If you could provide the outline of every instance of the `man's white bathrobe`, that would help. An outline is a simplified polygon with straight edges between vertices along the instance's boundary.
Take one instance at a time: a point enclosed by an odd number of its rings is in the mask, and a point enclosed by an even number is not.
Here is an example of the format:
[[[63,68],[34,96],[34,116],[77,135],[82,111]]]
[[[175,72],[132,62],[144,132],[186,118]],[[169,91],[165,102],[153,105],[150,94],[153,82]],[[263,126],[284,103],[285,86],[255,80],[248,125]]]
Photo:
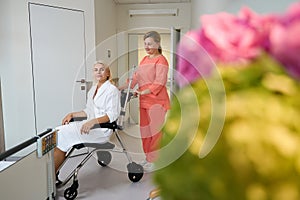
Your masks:
[[[120,93],[118,89],[114,85],[109,82],[111,81],[107,81],[98,89],[97,93],[93,100],[93,96],[96,90],[96,84],[89,90],[88,95],[86,108],[83,110],[87,116],[87,120],[82,121],[78,122],[72,122],[68,124],[57,127],[58,131],[58,141],[57,146],[61,151],[67,152],[73,145],[85,142],[96,143],[104,143],[108,141],[112,131],[111,129],[101,128],[93,129],[87,134],[81,134],[80,131],[82,125],[88,120],[106,115],[108,115],[110,122],[116,121],[119,116],[120,112]]]

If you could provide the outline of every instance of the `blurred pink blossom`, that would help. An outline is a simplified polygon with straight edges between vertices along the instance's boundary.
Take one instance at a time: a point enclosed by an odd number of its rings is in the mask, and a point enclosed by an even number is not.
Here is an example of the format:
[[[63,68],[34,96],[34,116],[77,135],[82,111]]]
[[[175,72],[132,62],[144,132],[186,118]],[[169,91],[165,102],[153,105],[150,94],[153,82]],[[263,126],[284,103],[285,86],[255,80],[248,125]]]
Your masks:
[[[270,52],[273,56],[276,59],[283,65],[292,76],[299,79],[300,77],[300,18],[300,2],[294,4],[288,9],[287,13],[280,17],[277,24],[273,27],[269,37],[270,39]]]
[[[223,12],[210,15],[203,15],[201,18],[202,27],[200,29],[188,32],[179,43],[177,54],[177,67],[179,75],[177,79],[178,84],[182,86],[197,79],[201,76],[208,75],[213,67],[213,62],[220,63],[237,64],[250,62],[259,56],[263,52],[268,52],[284,66],[294,77],[300,77],[300,56],[298,56],[300,51],[300,2],[291,5],[287,12],[282,15],[274,14],[260,15],[252,11],[246,7],[241,9],[237,15]]]
[[[177,71],[179,72],[177,75],[177,81],[180,87],[185,85],[197,79],[201,76],[205,76],[209,75],[211,71],[214,66],[214,64],[207,52],[201,45],[207,41],[201,41],[203,37],[201,32],[197,31],[190,31],[184,35],[179,44],[177,52]]]
[[[256,57],[260,54],[262,49],[262,45],[266,39],[266,35],[263,28],[259,28],[263,23],[263,19],[260,18],[254,13],[247,8],[243,8],[240,12],[238,16],[227,13],[222,12],[215,15],[204,15],[201,19],[203,32],[204,30],[205,37],[213,43],[213,48],[208,49],[209,53],[214,59],[215,61],[228,62],[243,62]]]

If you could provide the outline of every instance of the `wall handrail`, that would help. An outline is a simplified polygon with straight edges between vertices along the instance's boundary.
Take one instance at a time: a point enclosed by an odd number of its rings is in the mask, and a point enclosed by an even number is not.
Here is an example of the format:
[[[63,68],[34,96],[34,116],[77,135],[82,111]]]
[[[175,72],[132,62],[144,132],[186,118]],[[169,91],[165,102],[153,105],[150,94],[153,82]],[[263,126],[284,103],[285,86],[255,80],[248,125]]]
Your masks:
[[[0,161],[1,161],[23,149],[33,144],[34,143],[41,137],[52,131],[52,128],[51,130],[50,128],[45,131],[36,136],[35,136],[30,139],[29,139],[26,141],[18,145],[13,147],[10,149],[0,154]]]

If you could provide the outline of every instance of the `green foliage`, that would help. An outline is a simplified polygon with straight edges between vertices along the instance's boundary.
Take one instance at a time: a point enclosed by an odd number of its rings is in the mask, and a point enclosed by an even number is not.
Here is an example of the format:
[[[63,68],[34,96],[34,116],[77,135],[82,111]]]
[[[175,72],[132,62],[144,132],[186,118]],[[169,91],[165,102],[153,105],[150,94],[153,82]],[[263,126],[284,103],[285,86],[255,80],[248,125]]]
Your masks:
[[[299,82],[293,79],[284,72],[277,63],[266,55],[246,66],[241,67],[237,66],[233,67],[227,66],[220,68],[220,72],[226,91],[226,111],[225,122],[221,136],[211,152],[205,158],[199,158],[199,152],[203,144],[211,119],[212,106],[211,91],[207,88],[215,88],[214,85],[207,87],[208,82],[214,84],[213,78],[198,81],[178,92],[163,130],[165,135],[161,144],[168,149],[161,153],[158,165],[169,159],[171,154],[177,151],[178,147],[187,145],[188,149],[177,159],[169,165],[156,172],[154,177],[154,181],[162,191],[161,198],[167,200],[300,200],[300,194],[300,100],[300,87]],[[179,132],[183,132],[175,145],[168,145],[178,136]],[[200,121],[186,125],[185,117],[190,121]],[[190,134],[193,129],[196,125],[196,135]],[[196,94],[196,101],[191,97]]]

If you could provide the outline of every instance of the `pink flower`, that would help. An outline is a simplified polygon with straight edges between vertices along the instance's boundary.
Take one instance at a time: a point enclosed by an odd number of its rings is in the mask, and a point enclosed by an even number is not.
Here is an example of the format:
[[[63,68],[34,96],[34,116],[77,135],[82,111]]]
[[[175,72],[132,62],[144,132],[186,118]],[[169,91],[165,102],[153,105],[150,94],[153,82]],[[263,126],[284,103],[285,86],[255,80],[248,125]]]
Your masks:
[[[259,15],[245,7],[236,15],[223,12],[211,15],[204,15],[201,17],[202,27],[198,30],[188,32],[179,43],[177,54],[177,65],[178,73],[177,82],[182,86],[197,79],[197,78],[209,75],[214,66],[214,62],[218,63],[235,64],[247,63],[260,56],[262,52],[268,52],[283,65],[292,76],[300,78],[300,1],[290,7],[287,12],[282,15],[268,14],[270,15]]]
[[[201,31],[191,31],[184,35],[180,42],[178,46],[177,53],[177,70],[176,79],[179,86],[183,86],[197,79],[201,76],[205,76],[209,75],[214,65],[210,57],[207,53],[205,49],[200,45],[206,41],[202,41],[202,35]]]
[[[263,34],[260,33],[260,30],[256,29],[254,21],[256,16],[251,12],[247,9],[243,9],[238,17],[228,13],[221,13],[214,15],[204,15],[201,19],[203,27],[204,34],[207,39],[213,44],[208,50],[209,52],[216,61],[227,62],[235,62],[246,61],[255,57],[260,54],[261,50],[261,44],[263,40]]]
[[[260,55],[264,48],[268,47],[268,36],[271,25],[275,20],[275,16],[265,16],[261,17],[250,10],[245,8],[240,11],[238,16],[224,12],[212,15],[203,15],[201,18],[202,24],[202,28],[196,31],[191,31],[186,34],[180,43],[178,49],[178,63],[177,68],[180,74],[184,75],[187,80],[177,79],[180,86],[184,85],[188,82],[191,82],[200,77],[200,75],[208,75],[213,67],[213,62],[235,63],[248,62]]]
[[[273,56],[275,58],[283,65],[292,76],[296,78],[300,78],[300,19],[300,4],[299,2],[292,5],[288,10],[286,14],[281,17],[279,22],[272,28],[272,32],[270,34],[270,52]]]
[[[237,16],[227,13],[221,13],[213,15],[205,15],[201,18],[203,26],[202,27],[206,38],[212,42],[215,48],[209,48],[208,51],[217,62],[234,63],[247,62],[255,58],[260,55],[263,50],[268,47],[268,38],[269,32],[273,24],[277,21],[277,17],[274,15],[259,15],[255,13],[246,7],[241,10]]]

